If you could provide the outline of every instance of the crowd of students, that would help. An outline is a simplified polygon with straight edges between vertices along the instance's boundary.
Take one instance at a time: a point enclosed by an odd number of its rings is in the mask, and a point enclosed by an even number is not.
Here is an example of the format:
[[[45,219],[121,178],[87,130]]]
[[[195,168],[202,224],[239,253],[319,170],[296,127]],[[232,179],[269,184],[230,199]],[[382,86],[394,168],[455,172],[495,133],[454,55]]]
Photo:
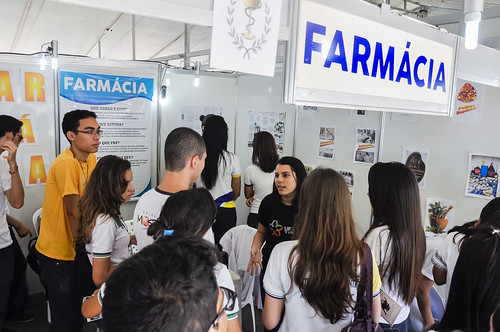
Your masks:
[[[203,136],[188,128],[175,128],[166,139],[164,149],[165,174],[159,185],[141,196],[134,210],[135,235],[130,235],[120,213],[120,205],[134,196],[132,167],[129,161],[112,155],[96,159],[101,130],[94,112],[76,109],[63,116],[62,129],[71,146],[57,157],[48,171],[37,249],[42,281],[49,301],[51,316],[51,331],[81,331],[85,317],[92,318],[103,314],[98,324],[106,331],[241,331],[238,316],[239,307],[230,273],[222,261],[218,243],[225,232],[236,225],[235,201],[241,193],[241,168],[238,158],[227,150],[228,128],[222,116],[209,115],[202,118]],[[265,331],[340,331],[352,322],[361,271],[371,256],[373,263],[371,284],[372,320],[386,331],[410,331],[410,305],[419,292],[426,246],[421,214],[419,191],[415,176],[407,166],[396,162],[374,164],[368,173],[369,195],[372,211],[370,227],[364,236],[359,236],[353,212],[351,195],[343,177],[333,169],[320,167],[307,175],[303,163],[295,157],[278,157],[272,134],[256,133],[253,143],[252,165],[244,171],[244,192],[250,211],[247,224],[257,229],[252,242],[248,272],[259,273],[264,303],[262,317]],[[485,206],[478,221],[451,230],[433,258],[435,283],[447,285],[447,306],[442,320],[426,324],[426,329],[438,331],[498,331],[500,291],[500,198],[495,198]],[[8,291],[4,285],[12,283],[12,246],[5,230],[8,220],[5,199],[16,209],[23,205],[24,193],[15,158],[20,139],[20,122],[2,115],[0,135],[0,152],[7,151],[7,159],[0,161],[1,188],[0,193],[0,329],[6,314]],[[130,257],[129,244],[138,244],[138,253]]]

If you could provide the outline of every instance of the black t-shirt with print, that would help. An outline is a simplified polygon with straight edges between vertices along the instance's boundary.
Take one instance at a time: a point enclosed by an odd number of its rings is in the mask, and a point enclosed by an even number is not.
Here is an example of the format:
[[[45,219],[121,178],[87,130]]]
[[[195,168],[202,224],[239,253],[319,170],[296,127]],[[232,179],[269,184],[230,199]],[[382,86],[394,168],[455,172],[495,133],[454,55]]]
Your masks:
[[[265,269],[273,248],[279,243],[286,241],[292,240],[293,232],[293,227],[295,219],[296,209],[292,206],[288,206],[283,204],[280,197],[277,197],[273,194],[269,194],[263,199],[259,208],[259,221],[267,230],[265,238],[266,242],[262,250],[262,257],[264,269]]]

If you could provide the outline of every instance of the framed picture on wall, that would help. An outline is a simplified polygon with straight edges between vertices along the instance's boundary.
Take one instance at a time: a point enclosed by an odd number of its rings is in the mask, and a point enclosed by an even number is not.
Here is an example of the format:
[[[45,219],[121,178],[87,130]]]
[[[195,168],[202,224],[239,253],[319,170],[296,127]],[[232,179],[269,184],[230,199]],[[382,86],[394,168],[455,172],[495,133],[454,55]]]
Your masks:
[[[500,166],[500,157],[496,156],[491,156],[471,153],[469,157],[469,163],[465,194],[467,196],[490,199],[497,197],[498,193],[498,170]]]

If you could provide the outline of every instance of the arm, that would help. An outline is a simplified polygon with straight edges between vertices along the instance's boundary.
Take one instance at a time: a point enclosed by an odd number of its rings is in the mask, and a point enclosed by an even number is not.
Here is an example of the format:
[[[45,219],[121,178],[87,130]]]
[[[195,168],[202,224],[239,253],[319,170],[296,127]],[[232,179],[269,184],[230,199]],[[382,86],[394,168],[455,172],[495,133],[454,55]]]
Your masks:
[[[259,270],[259,266],[261,270],[263,267],[262,265],[261,248],[264,242],[266,232],[267,232],[266,228],[261,224],[259,224],[257,231],[253,239],[251,249],[251,255],[247,269],[247,272],[251,272],[252,275],[256,275]]]
[[[7,141],[2,145],[2,149],[6,150],[8,152],[7,161],[9,165],[9,172],[11,176],[11,189],[4,191],[8,201],[13,208],[21,208],[24,204],[24,190],[20,176],[16,159],[17,149],[17,145],[12,141]]]
[[[233,192],[234,200],[235,200],[240,196],[241,192],[241,176],[236,176],[238,177],[232,177],[231,182],[231,187]]]
[[[262,321],[265,328],[271,330],[277,326],[280,321],[281,317],[283,313],[285,300],[283,299],[277,299],[270,296],[266,294],[265,297],[264,307],[262,313]]]
[[[424,320],[424,328],[428,328],[430,326],[434,323],[434,319],[432,314],[431,307],[430,291],[434,283],[434,282],[421,274],[418,281],[418,285],[417,292],[416,296],[419,310]]]
[[[29,233],[30,237],[33,235],[29,228],[26,227],[22,222],[8,214],[6,215],[7,223],[15,229],[19,237],[22,238],[28,235]]]
[[[101,313],[102,309],[102,307],[99,302],[98,299],[98,295],[99,289],[96,289],[91,297],[87,298],[83,303],[81,309],[82,315],[86,318],[92,318],[96,316]]]
[[[227,332],[242,332],[242,330],[239,323],[239,319],[237,318],[226,321],[228,322],[227,323]]]
[[[254,190],[253,185],[246,185],[245,183],[244,188],[244,194],[247,199],[254,196]]]
[[[381,314],[381,307],[380,294],[376,295],[378,296],[373,297],[372,304],[372,318],[375,323],[379,323]]]
[[[94,282],[97,287],[100,287],[106,280],[114,269],[115,268],[111,266],[111,259],[110,257],[102,258],[95,258],[94,256],[92,266],[92,277]]]
[[[67,195],[63,197],[63,202],[68,219],[70,228],[72,233],[74,239],[78,234],[80,213],[78,207],[79,195]]]
[[[447,271],[446,270],[442,270],[434,266],[432,271],[434,279],[434,282],[438,285],[444,285],[446,282],[447,275]]]

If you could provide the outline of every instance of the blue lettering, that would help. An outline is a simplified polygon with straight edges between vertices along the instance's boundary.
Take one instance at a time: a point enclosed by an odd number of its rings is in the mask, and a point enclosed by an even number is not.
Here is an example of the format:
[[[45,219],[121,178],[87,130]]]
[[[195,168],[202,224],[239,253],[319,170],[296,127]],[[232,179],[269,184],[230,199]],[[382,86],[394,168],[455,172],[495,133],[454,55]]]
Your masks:
[[[383,60],[383,55],[382,44],[379,42],[377,42],[375,48],[374,58],[372,72],[371,76],[376,78],[379,66],[380,68],[380,77],[384,80],[387,74],[387,70],[389,69],[389,80],[392,81],[394,80],[394,51],[395,51],[394,47],[390,46],[388,50],[387,55],[385,62]]]
[[[432,77],[433,71],[434,59],[430,59],[429,70],[428,79],[427,88],[430,89],[431,89],[432,83]]]
[[[441,87],[443,92],[446,92],[445,76],[445,72],[444,63],[442,62],[441,61],[438,71],[434,85],[433,90],[436,90],[439,85]]]
[[[427,62],[427,58],[424,56],[419,56],[415,62],[414,67],[414,78],[415,82],[418,87],[422,87],[425,85],[425,81],[424,80],[419,78],[418,73],[418,69],[421,64],[424,64],[424,66]]]
[[[348,71],[347,63],[344,44],[342,31],[336,29],[336,32],[329,50],[327,57],[325,61],[324,67],[330,68],[332,62],[340,64],[342,68],[342,71]],[[337,55],[335,54],[336,52],[338,46],[339,54]]]
[[[367,62],[370,56],[371,48],[369,42],[366,38],[360,37],[355,35],[354,38],[353,56],[352,67],[352,72],[357,74],[358,63],[361,63],[362,68],[364,76],[369,76],[369,74]],[[364,49],[364,53],[360,53],[360,45],[362,45]]]
[[[409,57],[409,53],[407,49],[404,53],[398,72],[396,79],[396,82],[401,82],[399,81],[403,78],[407,79],[409,85],[413,84],[412,83],[411,76],[411,71]],[[410,48],[409,47],[411,43],[407,41],[406,48]]]
[[[322,49],[322,44],[313,41],[314,36],[315,32],[317,34],[326,35],[326,27],[318,24],[313,23],[308,21],[306,27],[305,47],[304,54],[304,63],[311,64],[312,54],[313,51],[321,53]]]

